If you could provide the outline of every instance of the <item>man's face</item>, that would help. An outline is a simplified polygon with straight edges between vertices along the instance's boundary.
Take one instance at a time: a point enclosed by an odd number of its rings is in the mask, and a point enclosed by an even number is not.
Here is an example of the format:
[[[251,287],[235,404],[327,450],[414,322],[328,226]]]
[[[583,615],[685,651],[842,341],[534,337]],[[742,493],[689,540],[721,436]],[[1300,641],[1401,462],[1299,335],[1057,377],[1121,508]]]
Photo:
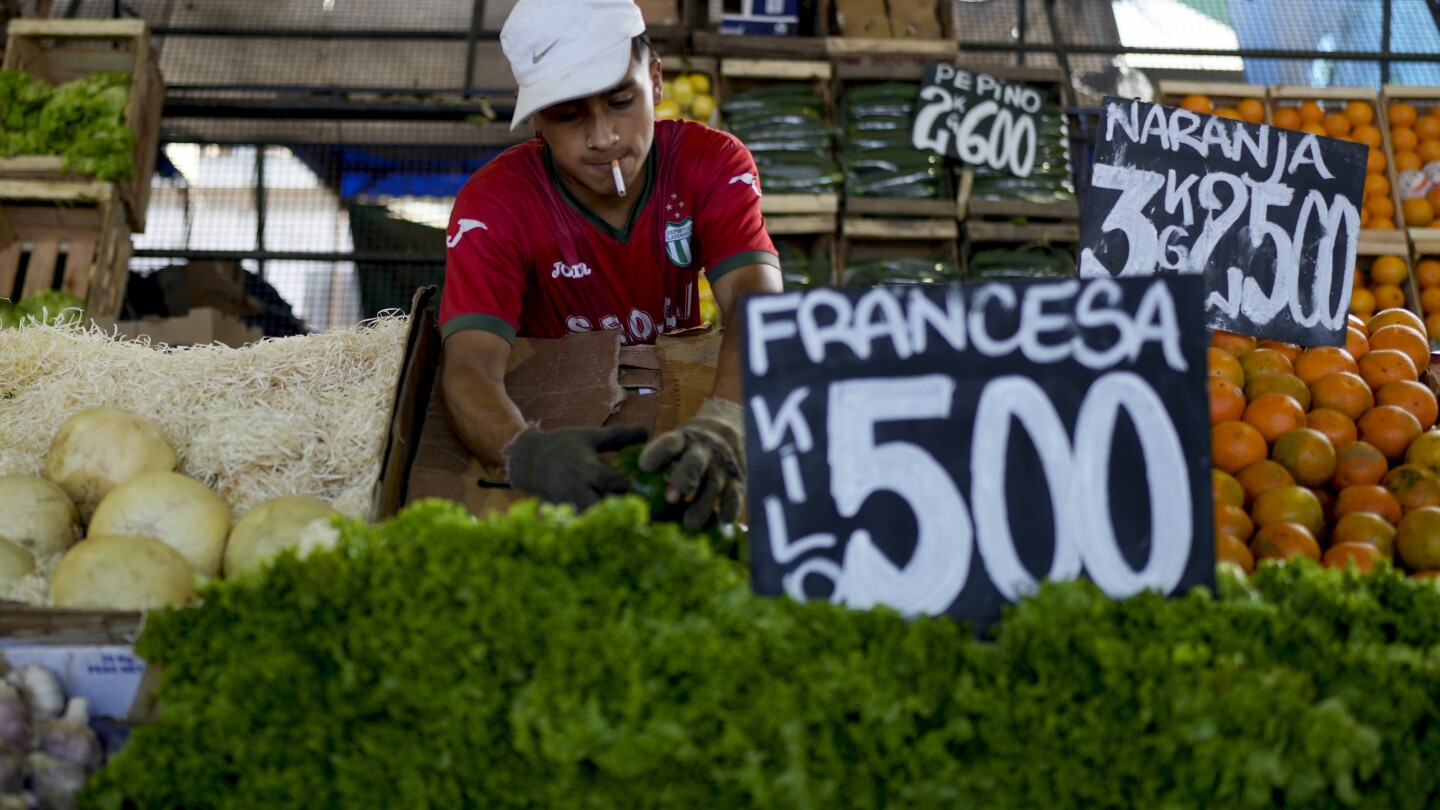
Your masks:
[[[548,144],[557,170],[575,184],[601,198],[613,198],[617,195],[610,162],[618,158],[628,193],[638,185],[653,139],[654,107],[661,99],[661,65],[657,58],[645,60],[632,59],[629,72],[617,85],[604,93],[546,108],[535,115],[532,123]]]

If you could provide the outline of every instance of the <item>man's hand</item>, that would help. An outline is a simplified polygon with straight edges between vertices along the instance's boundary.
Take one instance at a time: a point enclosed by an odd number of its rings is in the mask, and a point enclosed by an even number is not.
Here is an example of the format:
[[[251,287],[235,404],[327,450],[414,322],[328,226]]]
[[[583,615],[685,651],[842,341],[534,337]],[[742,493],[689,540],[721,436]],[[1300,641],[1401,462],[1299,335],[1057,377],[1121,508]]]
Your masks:
[[[643,427],[614,426],[606,428],[564,428],[552,430],[529,428],[517,434],[509,445],[507,464],[511,486],[545,501],[570,504],[582,511],[607,495],[628,493],[631,483],[629,479],[600,460],[599,453],[613,451],[645,441],[649,432]]]
[[[644,472],[656,472],[673,461],[675,465],[667,477],[667,501],[674,504],[683,498],[691,500],[681,523],[692,532],[703,528],[717,508],[721,522],[730,524],[738,518],[743,497],[745,472],[743,411],[737,403],[712,397],[705,401],[694,416],[673,430],[659,437],[644,448],[637,462]]]

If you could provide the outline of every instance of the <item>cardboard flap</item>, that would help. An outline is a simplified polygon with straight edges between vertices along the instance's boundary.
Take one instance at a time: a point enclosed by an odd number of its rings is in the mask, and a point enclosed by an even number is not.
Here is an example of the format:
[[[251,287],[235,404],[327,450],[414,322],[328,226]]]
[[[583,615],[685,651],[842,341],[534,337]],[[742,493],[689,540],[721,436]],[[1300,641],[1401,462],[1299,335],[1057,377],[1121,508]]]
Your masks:
[[[506,391],[526,420],[546,429],[601,425],[619,407],[625,396],[619,384],[620,334],[617,329],[596,332],[571,334],[559,339],[517,339],[512,348],[505,379]]]

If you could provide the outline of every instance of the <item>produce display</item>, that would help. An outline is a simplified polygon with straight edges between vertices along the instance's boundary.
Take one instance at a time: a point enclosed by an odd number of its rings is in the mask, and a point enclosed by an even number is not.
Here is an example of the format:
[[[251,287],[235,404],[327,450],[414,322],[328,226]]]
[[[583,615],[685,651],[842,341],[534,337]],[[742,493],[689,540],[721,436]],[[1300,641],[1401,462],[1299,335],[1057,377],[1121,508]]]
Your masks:
[[[684,119],[713,125],[716,106],[712,91],[711,77],[703,72],[683,72],[672,79],[664,79],[662,83],[662,101],[655,106],[654,114],[657,119]]]
[[[1419,317],[1405,309],[1385,309],[1366,321],[1352,314],[1346,348],[1309,348],[1215,331],[1208,362],[1217,557],[1249,571],[1261,560],[1302,556],[1327,565],[1373,568],[1384,561],[1419,576],[1433,576],[1440,566],[1440,430],[1434,429],[1440,407],[1423,371],[1428,368],[1429,348]]]
[[[77,296],[60,290],[44,289],[16,302],[0,297],[0,329],[13,328],[30,321],[53,325],[79,323],[85,308],[85,302]]]
[[[1431,107],[1428,111],[1419,109],[1407,102],[1399,101],[1390,104],[1387,110],[1393,153],[1394,166],[1401,200],[1400,222],[1403,226],[1423,228],[1437,227],[1436,216],[1440,209],[1440,106]]]
[[[1326,101],[1306,101],[1298,105],[1276,106],[1273,115],[1273,124],[1278,127],[1365,144],[1369,147],[1361,217],[1361,228],[1376,230],[1396,230],[1398,222],[1386,168],[1387,162],[1383,148],[1383,134],[1376,124],[1374,105],[1361,99],[1346,102]]]
[[[1038,203],[1076,202],[1069,148],[1069,128],[1062,108],[1055,104],[1046,104],[1040,112],[1035,163],[1029,177],[1019,178],[1002,169],[994,169],[987,164],[977,167],[966,167],[974,172],[971,199],[1015,201]]]
[[[1219,598],[1200,590],[1174,600],[1147,594],[1116,602],[1085,581],[1045,585],[981,641],[955,621],[754,596],[741,567],[666,524],[651,525],[643,503],[634,497],[606,501],[585,513],[524,504],[478,521],[458,506],[431,500],[380,526],[347,525],[338,551],[279,560],[265,577],[208,585],[198,608],[153,614],[136,652],[161,668],[160,713],[84,788],[80,807],[347,808],[442,807],[540,808],[969,807],[1420,807],[1440,791],[1440,731],[1434,697],[1440,690],[1440,589],[1385,567],[1369,577],[1301,562],[1265,566],[1247,581],[1222,572]]]
[[[1355,268],[1349,312],[1367,321],[1379,309],[1391,309],[1405,306],[1404,284],[1410,273],[1408,263],[1403,257],[1394,255],[1383,255],[1370,260],[1363,257],[1359,259],[1360,265]]]
[[[98,72],[55,87],[22,71],[5,69],[0,71],[0,159],[28,155],[58,155],[63,157],[65,170],[91,175],[102,181],[132,178],[135,172],[133,156],[137,145],[137,134],[125,124],[124,113],[130,96],[130,77],[121,71]]]
[[[944,158],[931,152],[914,149],[911,138],[913,109],[918,99],[919,86],[912,83],[880,83],[853,87],[842,94],[839,103],[837,122],[840,133],[840,163],[844,173],[844,191],[847,196],[913,199],[934,199],[942,197],[947,191],[948,170]]]
[[[1440,259],[1429,257],[1419,259],[1415,267],[1415,279],[1419,293],[1419,304],[1424,315],[1427,333],[1433,348],[1440,339]]]
[[[11,670],[0,683],[0,810],[63,810],[76,807],[76,797],[85,781],[102,766],[106,753],[101,741],[89,723],[89,703],[85,697],[68,697],[55,673],[41,666],[27,665]]]
[[[829,193],[838,190],[844,178],[833,157],[834,131],[827,119],[826,103],[811,84],[796,82],[778,82],[737,94],[721,104],[725,127],[742,141],[750,151],[762,176],[765,193]]]
[[[786,291],[810,289],[816,287],[833,286],[830,252],[822,245],[807,246],[794,240],[777,238],[773,240],[777,249],[781,266],[782,280]]]
[[[878,286],[906,286],[920,284],[940,284],[961,281],[962,275],[949,258],[902,258],[873,259],[847,263],[843,272],[843,286],[848,289],[866,289]]]
[[[1074,277],[1077,272],[1074,256],[1063,247],[1033,244],[1010,248],[994,248],[979,250],[972,254],[969,261],[969,273],[974,278],[990,280],[997,279],[1054,278]]]

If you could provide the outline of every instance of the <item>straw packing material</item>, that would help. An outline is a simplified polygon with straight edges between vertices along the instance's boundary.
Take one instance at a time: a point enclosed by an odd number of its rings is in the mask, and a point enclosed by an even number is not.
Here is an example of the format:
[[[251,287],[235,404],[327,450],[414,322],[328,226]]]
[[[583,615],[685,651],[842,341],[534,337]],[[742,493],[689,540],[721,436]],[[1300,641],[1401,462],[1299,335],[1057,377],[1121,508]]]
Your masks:
[[[213,487],[238,518],[257,503],[281,495],[302,494],[320,497],[346,516],[370,518],[409,321],[404,315],[388,315],[362,324],[313,335],[268,340],[239,349],[216,345],[180,348],[152,347],[147,342],[116,339],[98,329],[34,326],[0,331],[0,474],[41,474],[50,441],[68,416],[86,407],[106,406],[149,416],[163,428],[181,459],[180,471]],[[16,593],[11,597],[36,602],[33,593]],[[46,575],[55,561],[41,560]]]

